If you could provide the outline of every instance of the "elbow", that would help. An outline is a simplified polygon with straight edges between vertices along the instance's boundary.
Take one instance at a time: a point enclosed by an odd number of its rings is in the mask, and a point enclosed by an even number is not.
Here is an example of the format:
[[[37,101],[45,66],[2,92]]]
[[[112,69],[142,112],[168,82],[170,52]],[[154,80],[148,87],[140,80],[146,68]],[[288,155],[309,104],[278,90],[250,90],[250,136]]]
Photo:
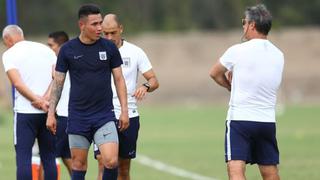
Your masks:
[[[157,81],[154,85],[154,89],[158,89],[160,86],[159,82]]]
[[[218,73],[217,73],[214,71],[210,71],[209,74],[210,77],[215,80],[216,78],[217,80]]]
[[[22,84],[18,82],[15,82],[11,84],[17,89],[20,89],[22,86]]]

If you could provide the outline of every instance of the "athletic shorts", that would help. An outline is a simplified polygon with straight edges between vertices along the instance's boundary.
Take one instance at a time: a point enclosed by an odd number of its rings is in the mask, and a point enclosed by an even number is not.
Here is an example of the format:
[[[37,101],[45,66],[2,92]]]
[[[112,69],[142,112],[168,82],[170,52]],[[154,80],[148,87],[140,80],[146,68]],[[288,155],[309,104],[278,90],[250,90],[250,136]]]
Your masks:
[[[112,142],[119,143],[117,129],[114,121],[110,121],[104,125],[97,130],[91,140],[86,137],[81,135],[71,134],[68,135],[70,148],[89,149],[90,145],[93,140],[95,144],[99,145]]]
[[[139,129],[140,127],[139,116],[131,118],[130,119],[130,123],[129,127],[125,131],[121,132],[118,131],[119,139],[119,157],[123,158],[124,159],[132,159],[136,157],[136,148],[138,136]],[[97,146],[95,144],[94,149],[94,154],[95,158],[100,153]],[[118,125],[118,120],[117,123]]]
[[[64,159],[69,158],[71,158],[71,154],[70,152],[68,136],[66,132],[68,118],[63,116],[57,116],[57,123],[56,140],[56,157],[60,157]]]
[[[277,144],[276,135],[276,124],[274,123],[263,122],[241,121],[234,121],[226,121],[225,147],[225,161],[227,162],[231,160],[242,160],[246,162],[246,163],[264,165],[275,165],[279,164],[279,152]]]

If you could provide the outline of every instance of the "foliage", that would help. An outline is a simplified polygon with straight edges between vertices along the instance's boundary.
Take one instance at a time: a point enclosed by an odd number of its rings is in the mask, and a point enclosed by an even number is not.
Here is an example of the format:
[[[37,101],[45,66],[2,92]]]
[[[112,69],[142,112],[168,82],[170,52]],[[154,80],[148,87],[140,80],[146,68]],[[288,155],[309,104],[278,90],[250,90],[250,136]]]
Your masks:
[[[149,31],[179,31],[200,30],[223,29],[240,26],[240,20],[243,16],[243,12],[246,6],[250,6],[261,2],[265,3],[272,13],[274,17],[275,24],[282,26],[293,25],[320,25],[320,13],[318,13],[320,6],[320,0],[311,0],[307,1],[301,0],[228,0],[142,0],[93,0],[89,2],[98,4],[101,8],[104,14],[112,12],[119,15],[128,32]],[[40,33],[45,34],[53,30],[63,29],[71,33],[78,33],[77,22],[77,11],[80,5],[89,1],[84,0],[73,0],[67,1],[63,0],[47,1],[39,1],[35,0],[21,1],[17,1],[19,23],[28,34],[36,34]],[[5,26],[5,0],[0,0],[0,27]]]

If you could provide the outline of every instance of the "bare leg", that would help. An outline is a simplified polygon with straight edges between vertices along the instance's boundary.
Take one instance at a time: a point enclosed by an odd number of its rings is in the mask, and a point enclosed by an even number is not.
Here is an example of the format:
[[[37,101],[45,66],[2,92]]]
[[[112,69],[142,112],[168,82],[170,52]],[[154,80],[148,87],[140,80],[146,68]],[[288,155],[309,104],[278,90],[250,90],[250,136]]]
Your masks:
[[[102,161],[103,165],[107,168],[112,169],[117,167],[118,165],[118,150],[119,148],[118,143],[110,142],[111,143],[106,143],[99,146],[100,154],[101,152]]]
[[[118,176],[118,180],[130,180],[130,169],[131,159],[127,159],[119,158],[119,167]]]
[[[70,158],[62,158],[62,160],[68,171],[70,176],[71,176],[72,170],[72,159]]]
[[[238,160],[232,160],[228,161],[227,165],[229,180],[244,180],[246,179],[245,174],[246,165],[244,161]]]
[[[276,165],[259,165],[259,169],[262,177],[263,179],[264,180],[280,180],[280,177],[278,173],[278,169]]]
[[[40,161],[39,170],[39,180],[44,180],[44,172],[42,163]]]
[[[101,155],[100,154],[96,156],[98,163],[98,173],[97,180],[102,180],[103,173],[104,169],[104,167]]]
[[[87,163],[88,149],[71,148],[72,160],[72,168],[73,170],[82,171],[86,171],[87,169]]]

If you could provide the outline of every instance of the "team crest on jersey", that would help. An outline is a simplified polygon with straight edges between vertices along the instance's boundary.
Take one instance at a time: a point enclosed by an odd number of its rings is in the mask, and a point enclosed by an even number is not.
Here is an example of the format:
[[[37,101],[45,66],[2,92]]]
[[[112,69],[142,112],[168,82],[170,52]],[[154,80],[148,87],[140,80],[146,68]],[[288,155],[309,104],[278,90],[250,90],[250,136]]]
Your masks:
[[[107,55],[106,51],[101,51],[100,50],[99,55],[100,60],[107,60]]]
[[[123,63],[123,67],[125,68],[129,68],[131,65],[130,58],[128,57],[124,57],[123,59],[122,57]]]

